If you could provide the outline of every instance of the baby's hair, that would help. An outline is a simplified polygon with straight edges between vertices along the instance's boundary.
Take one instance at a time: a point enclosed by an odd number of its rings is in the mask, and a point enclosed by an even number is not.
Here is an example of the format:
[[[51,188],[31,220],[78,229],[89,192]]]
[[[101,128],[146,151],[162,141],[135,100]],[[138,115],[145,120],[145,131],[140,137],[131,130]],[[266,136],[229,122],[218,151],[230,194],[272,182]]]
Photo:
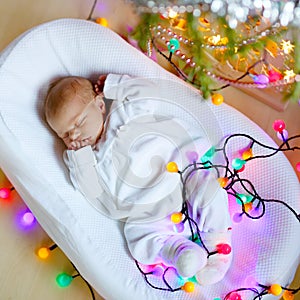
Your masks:
[[[66,102],[70,100],[76,96],[79,96],[82,102],[85,103],[92,101],[96,95],[95,91],[94,91],[92,83],[87,79],[82,77],[74,76],[67,76],[69,77],[64,77],[57,80],[51,83],[49,87],[45,102],[45,115],[47,120],[58,113],[62,109]]]

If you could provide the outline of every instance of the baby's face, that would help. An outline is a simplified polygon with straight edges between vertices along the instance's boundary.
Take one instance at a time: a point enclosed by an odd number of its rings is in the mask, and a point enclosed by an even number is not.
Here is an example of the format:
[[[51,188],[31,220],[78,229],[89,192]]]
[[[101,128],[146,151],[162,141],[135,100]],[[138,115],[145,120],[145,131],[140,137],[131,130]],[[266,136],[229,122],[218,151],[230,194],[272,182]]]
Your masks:
[[[88,145],[95,145],[101,134],[103,129],[105,110],[105,104],[101,95],[97,95],[94,99],[87,103],[84,103],[80,97],[76,97],[66,103],[58,114],[54,117],[48,120],[50,126],[64,142],[68,149],[75,150]]]

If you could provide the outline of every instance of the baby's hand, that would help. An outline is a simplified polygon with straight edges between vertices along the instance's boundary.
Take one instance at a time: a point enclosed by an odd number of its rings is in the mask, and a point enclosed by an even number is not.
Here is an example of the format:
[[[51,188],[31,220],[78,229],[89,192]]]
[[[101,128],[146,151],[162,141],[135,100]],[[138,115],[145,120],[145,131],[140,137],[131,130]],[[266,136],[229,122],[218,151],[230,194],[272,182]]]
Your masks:
[[[103,92],[104,86],[105,81],[107,76],[105,75],[100,75],[96,84],[95,85],[95,91],[97,94],[101,94]]]
[[[89,138],[82,140],[77,140],[73,141],[68,145],[68,149],[71,150],[75,150],[75,151],[88,145],[91,145],[91,139]]]

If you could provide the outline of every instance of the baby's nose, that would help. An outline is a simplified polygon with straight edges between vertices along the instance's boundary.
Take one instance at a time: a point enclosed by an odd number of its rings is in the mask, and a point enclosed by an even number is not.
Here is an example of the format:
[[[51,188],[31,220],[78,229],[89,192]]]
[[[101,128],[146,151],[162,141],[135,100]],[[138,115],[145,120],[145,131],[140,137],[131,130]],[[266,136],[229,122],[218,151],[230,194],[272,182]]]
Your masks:
[[[75,128],[76,129],[71,130],[69,133],[69,138],[72,140],[76,140],[80,135],[80,131]]]

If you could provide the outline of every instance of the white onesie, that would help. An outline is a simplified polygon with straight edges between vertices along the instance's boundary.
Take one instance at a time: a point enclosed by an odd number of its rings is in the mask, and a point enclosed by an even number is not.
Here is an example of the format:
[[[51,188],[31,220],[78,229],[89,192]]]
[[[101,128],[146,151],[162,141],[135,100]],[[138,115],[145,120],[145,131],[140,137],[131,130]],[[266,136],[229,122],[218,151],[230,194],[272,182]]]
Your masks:
[[[169,217],[172,213],[180,211],[182,206],[182,185],[179,174],[166,172],[166,164],[171,161],[176,162],[180,171],[190,163],[189,155],[193,150],[201,157],[211,146],[201,126],[195,126],[194,120],[188,121],[183,107],[171,99],[168,92],[169,84],[155,79],[132,78],[126,75],[109,74],[105,82],[104,91],[105,98],[114,100],[105,122],[104,132],[94,150],[89,145],[76,151],[66,149],[65,156],[65,161],[70,171],[70,176],[74,187],[81,191],[88,201],[102,213],[112,218],[125,221],[124,230],[129,249],[134,258],[145,264],[153,264],[159,261],[159,253],[166,239],[175,234]],[[230,227],[227,194],[220,186],[215,178],[215,174],[205,171],[199,171],[193,175],[187,186],[187,193],[193,218],[202,232],[224,232]],[[189,235],[188,228],[179,235]]]

